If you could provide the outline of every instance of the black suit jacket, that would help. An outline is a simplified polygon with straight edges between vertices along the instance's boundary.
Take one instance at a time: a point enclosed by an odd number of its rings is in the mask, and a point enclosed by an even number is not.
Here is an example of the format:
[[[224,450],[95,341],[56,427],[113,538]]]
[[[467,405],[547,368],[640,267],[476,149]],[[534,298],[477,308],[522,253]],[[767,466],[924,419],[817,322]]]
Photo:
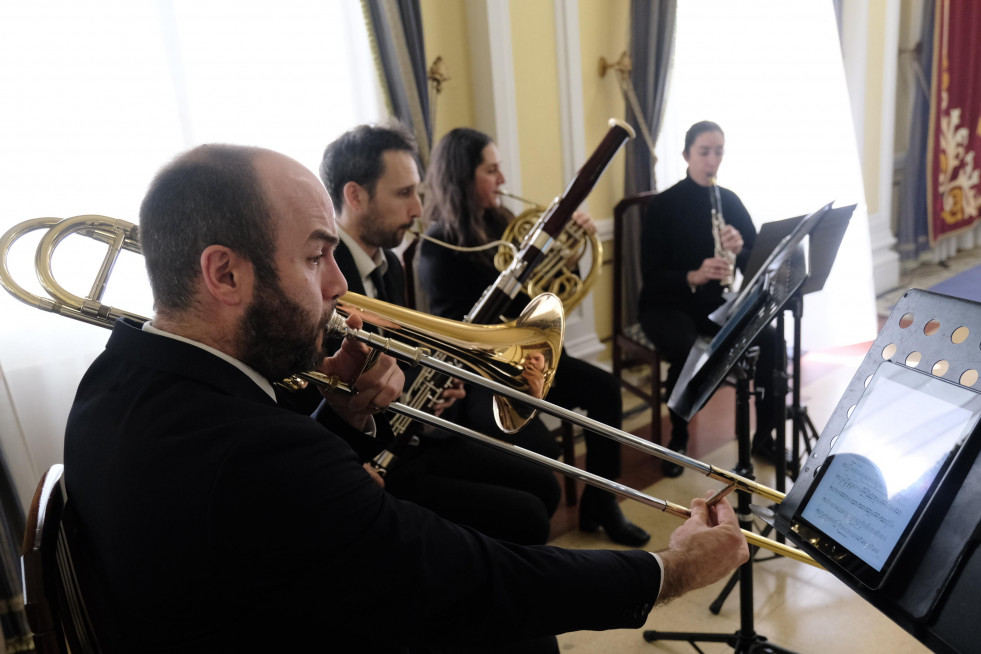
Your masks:
[[[401,261],[395,253],[389,250],[382,249],[388,264],[388,268],[383,279],[385,287],[386,301],[399,306],[406,306],[405,283],[405,276]],[[338,243],[334,253],[335,260],[348,283],[348,291],[364,295],[366,291],[352,254],[343,241]]]
[[[571,551],[548,547],[522,547],[493,540],[445,521],[425,509],[392,497],[371,481],[351,449],[336,433],[348,429],[323,410],[317,420],[280,407],[237,368],[197,347],[147,332],[120,320],[101,354],[82,379],[66,430],[65,455],[68,500],[81,525],[79,564],[100,580],[87,594],[102,616],[110,619],[108,651],[140,652],[287,651],[397,651],[404,646],[431,646],[457,642],[492,642],[574,630],[642,626],[659,588],[659,567],[649,552]]]

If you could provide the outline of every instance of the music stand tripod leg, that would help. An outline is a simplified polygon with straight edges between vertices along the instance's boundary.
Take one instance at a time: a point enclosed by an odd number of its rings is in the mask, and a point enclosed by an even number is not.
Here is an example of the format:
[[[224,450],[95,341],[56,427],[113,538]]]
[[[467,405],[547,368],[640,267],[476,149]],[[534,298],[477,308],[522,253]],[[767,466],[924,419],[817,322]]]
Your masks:
[[[738,579],[740,586],[740,629],[734,633],[725,634],[717,633],[665,632],[647,629],[643,634],[645,641],[672,640],[689,642],[699,652],[696,642],[724,642],[732,646],[737,654],[772,652],[782,654],[795,654],[790,651],[769,643],[766,638],[755,632],[753,610],[753,560],[751,558],[738,569]],[[759,347],[750,347],[733,369],[737,376],[736,393],[736,422],[739,460],[737,467],[742,475],[752,479],[752,468],[749,417],[750,381],[754,376]],[[753,521],[750,508],[751,498],[749,493],[738,491],[737,514],[742,528],[751,530]]]
[[[791,479],[795,482],[800,472],[801,460],[804,454],[809,456],[812,450],[812,444],[817,443],[820,434],[809,417],[806,406],[802,406],[801,395],[801,359],[802,355],[801,342],[803,299],[801,294],[797,293],[790,305],[794,322],[793,368],[792,387],[792,402],[789,411],[791,416],[793,429],[792,456],[792,468],[788,471]],[[800,444],[803,444],[805,452],[800,451]]]

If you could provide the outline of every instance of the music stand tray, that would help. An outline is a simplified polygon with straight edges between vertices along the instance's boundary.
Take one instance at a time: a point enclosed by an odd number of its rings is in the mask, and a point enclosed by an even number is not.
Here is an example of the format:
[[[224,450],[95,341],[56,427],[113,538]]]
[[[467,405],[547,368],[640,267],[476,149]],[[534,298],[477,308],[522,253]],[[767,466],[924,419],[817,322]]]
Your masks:
[[[766,257],[758,270],[742,287],[738,295],[722,306],[711,317],[722,325],[720,331],[709,341],[699,339],[691,350],[668,402],[668,407],[687,420],[701,409],[759,333],[774,319],[793,295],[799,291],[806,281],[806,258],[802,244],[803,239],[814,230],[831,210],[831,203],[793,223],[791,230]]]

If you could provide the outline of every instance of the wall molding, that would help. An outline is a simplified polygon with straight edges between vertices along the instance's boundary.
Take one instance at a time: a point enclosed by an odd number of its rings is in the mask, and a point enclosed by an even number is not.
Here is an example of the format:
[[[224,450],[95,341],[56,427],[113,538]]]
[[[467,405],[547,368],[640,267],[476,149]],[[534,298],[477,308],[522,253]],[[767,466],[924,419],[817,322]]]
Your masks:
[[[555,19],[557,67],[558,71],[560,139],[563,144],[562,153],[562,169],[565,182],[570,182],[587,157],[585,141],[583,94],[578,0],[553,0],[553,10]],[[605,352],[605,347],[599,339],[595,326],[595,309],[592,294],[588,294],[578,306],[567,315],[566,336],[566,349],[572,356],[594,362],[600,353]],[[585,270],[594,264],[590,255],[586,255],[579,264]],[[582,209],[588,210],[588,200],[583,202]]]
[[[870,10],[867,3],[845,3],[842,24],[842,53],[858,153],[861,161],[874,154],[879,160],[879,175],[873,187],[877,210],[867,214],[872,260],[874,293],[878,295],[899,286],[900,274],[900,261],[895,249],[896,239],[892,231],[892,210],[895,137],[896,81],[898,62],[900,11],[899,2],[888,2],[886,6],[886,17],[882,50],[883,73],[881,82],[882,104],[877,122],[879,150],[875,153],[865,152],[865,129],[877,129],[865,121],[869,53],[867,47],[870,24]]]
[[[466,4],[469,29],[473,92],[475,111],[475,128],[491,135],[501,150],[502,163],[509,174],[511,192],[521,195],[521,174],[513,52],[510,23],[510,0],[472,0]]]

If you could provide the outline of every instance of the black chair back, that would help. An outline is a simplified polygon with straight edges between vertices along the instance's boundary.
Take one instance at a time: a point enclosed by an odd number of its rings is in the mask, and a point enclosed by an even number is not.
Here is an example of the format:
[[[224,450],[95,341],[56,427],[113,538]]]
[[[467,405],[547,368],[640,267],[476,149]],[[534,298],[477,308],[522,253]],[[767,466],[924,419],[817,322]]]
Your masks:
[[[54,464],[43,476],[34,495],[28,516],[21,556],[26,615],[33,634],[36,651],[40,654],[94,654],[100,651],[91,618],[85,604],[73,562],[69,538],[72,528],[66,506],[66,496],[63,479],[64,465]]]
[[[650,191],[623,198],[614,208],[613,267],[613,343],[612,347],[613,373],[620,381],[621,385],[649,405],[651,409],[651,439],[659,444],[661,440],[661,403],[662,383],[659,356],[654,346],[645,336],[639,323],[625,324],[624,315],[625,302],[637,303],[637,296],[626,297],[624,249],[629,243],[635,243],[637,238],[627,239],[626,234],[627,221],[642,217],[649,201],[658,193]],[[650,389],[623,376],[624,370],[638,365],[647,365],[650,370]]]

